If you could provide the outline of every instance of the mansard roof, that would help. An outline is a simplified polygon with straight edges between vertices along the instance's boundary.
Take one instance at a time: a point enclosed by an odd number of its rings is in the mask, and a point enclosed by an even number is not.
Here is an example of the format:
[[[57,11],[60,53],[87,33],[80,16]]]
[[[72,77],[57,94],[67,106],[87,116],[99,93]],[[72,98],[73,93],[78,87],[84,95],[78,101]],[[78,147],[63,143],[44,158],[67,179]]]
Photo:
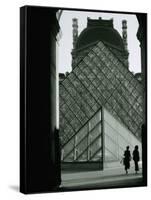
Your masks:
[[[106,42],[117,48],[122,51],[125,51],[123,41],[120,35],[117,31],[113,26],[113,20],[102,20],[101,18],[97,19],[89,19],[88,17],[87,27],[82,31],[77,40],[75,50],[77,50],[84,47],[97,41],[101,41]]]

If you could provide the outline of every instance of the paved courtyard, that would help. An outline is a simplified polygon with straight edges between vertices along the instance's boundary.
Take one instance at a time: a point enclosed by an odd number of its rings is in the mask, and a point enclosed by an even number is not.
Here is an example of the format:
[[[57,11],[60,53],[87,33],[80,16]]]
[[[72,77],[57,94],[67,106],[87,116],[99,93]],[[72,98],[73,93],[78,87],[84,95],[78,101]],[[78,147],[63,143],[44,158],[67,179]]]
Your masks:
[[[121,164],[121,166],[109,168],[102,171],[98,171],[76,172],[62,172],[62,182],[61,187],[65,189],[65,188],[70,189],[75,189],[94,188],[98,188],[115,187],[130,186],[137,185],[141,185],[142,179],[142,171],[141,167],[138,174],[135,174],[134,166],[131,166],[131,167],[128,174],[129,175],[125,174],[124,168]]]

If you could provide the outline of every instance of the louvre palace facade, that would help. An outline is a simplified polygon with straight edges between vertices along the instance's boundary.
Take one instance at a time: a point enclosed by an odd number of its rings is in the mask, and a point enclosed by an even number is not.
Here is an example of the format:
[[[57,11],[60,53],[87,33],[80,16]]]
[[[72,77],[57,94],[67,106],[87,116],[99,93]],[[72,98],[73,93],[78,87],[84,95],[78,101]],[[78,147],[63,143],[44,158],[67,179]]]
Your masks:
[[[72,71],[65,75],[60,73],[59,90],[59,120],[60,128],[61,154],[62,165],[65,169],[68,165],[73,168],[103,169],[108,166],[111,162],[115,162],[119,163],[123,155],[125,149],[129,144],[131,152],[133,150],[135,145],[138,145],[141,153],[141,143],[143,119],[143,90],[142,77],[141,73],[134,74],[129,69],[129,54],[127,44],[127,24],[126,20],[122,20],[122,37],[113,26],[113,20],[94,19],[87,18],[87,27],[78,36],[78,23],[77,19],[73,19],[73,40],[72,61]]]

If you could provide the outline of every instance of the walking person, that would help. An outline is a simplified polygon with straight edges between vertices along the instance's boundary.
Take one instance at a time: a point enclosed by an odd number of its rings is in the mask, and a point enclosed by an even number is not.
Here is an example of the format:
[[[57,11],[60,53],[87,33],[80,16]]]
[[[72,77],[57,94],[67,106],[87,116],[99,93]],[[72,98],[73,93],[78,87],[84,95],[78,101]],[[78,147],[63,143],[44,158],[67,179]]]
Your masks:
[[[128,174],[128,169],[130,169],[130,165],[131,155],[129,148],[129,146],[127,146],[125,151],[124,152],[124,163],[126,174]]]
[[[135,171],[136,175],[139,170],[138,161],[139,163],[140,158],[138,149],[138,145],[136,145],[133,152],[133,158],[135,166]]]

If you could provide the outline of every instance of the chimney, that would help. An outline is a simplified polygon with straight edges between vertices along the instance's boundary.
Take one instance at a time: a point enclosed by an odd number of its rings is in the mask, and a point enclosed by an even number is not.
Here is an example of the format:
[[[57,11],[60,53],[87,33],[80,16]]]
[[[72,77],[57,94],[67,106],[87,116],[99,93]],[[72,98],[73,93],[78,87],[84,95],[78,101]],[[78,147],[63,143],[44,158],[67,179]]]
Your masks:
[[[125,51],[125,56],[124,54],[125,60],[126,61],[124,61],[126,66],[127,66],[128,69],[129,67],[129,59],[128,61],[129,54],[128,50],[127,35],[127,21],[126,20],[122,20],[122,35]]]
[[[128,46],[127,41],[127,21],[126,20],[122,20],[122,34],[124,46],[126,51],[128,52],[128,51],[127,44]]]
[[[73,49],[75,49],[76,42],[78,37],[78,19],[77,18],[73,18],[72,20],[73,34]]]

